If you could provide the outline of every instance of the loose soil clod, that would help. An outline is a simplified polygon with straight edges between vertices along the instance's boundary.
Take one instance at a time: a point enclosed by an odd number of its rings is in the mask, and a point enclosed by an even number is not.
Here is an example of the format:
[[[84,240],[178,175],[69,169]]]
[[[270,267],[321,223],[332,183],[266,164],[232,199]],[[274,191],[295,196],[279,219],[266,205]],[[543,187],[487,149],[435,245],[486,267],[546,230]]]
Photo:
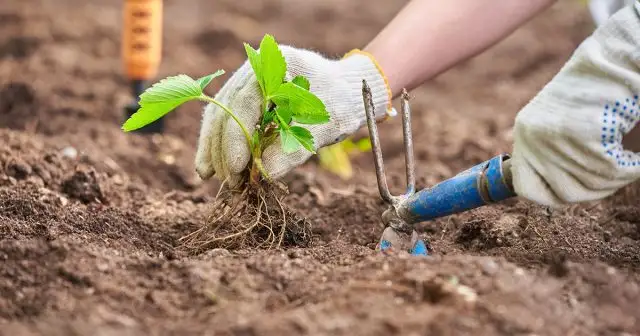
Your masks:
[[[305,218],[300,218],[282,202],[287,192],[284,188],[276,187],[265,182],[255,184],[247,184],[240,190],[227,189],[218,196],[213,204],[211,213],[203,227],[181,239],[187,249],[196,254],[209,249],[220,248],[232,249],[251,248],[264,248],[268,249],[284,247],[307,247],[311,241],[311,229],[310,224]]]

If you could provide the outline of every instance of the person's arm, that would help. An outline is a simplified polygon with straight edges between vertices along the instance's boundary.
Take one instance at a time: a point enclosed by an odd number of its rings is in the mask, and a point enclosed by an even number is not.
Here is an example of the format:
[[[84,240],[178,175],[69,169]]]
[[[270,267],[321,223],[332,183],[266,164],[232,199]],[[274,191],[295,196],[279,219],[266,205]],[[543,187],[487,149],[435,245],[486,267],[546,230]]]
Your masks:
[[[315,52],[281,44],[281,49],[286,60],[288,75],[292,78],[298,75],[306,76],[311,84],[310,90],[325,103],[331,117],[329,123],[309,126],[317,149],[333,144],[352,134],[367,123],[362,99],[362,79],[366,80],[371,89],[376,116],[383,118],[393,112],[391,98],[405,88],[409,90],[460,62],[479,53],[505,37],[519,26],[551,4],[555,0],[412,0],[365,49],[364,53],[356,49],[336,61]],[[203,180],[215,174],[230,185],[239,180],[251,158],[240,127],[224,113],[220,113],[217,106],[212,104],[205,108],[195,161],[196,170]],[[227,101],[232,110],[246,125],[254,125],[260,116],[262,98],[249,63],[245,62],[217,94],[218,100]],[[263,151],[263,165],[272,178],[279,178],[308,159],[312,153],[302,150],[288,154],[283,153],[277,142]]]
[[[387,76],[394,97],[398,95],[403,88],[410,90],[461,62],[478,54],[500,41],[537,14],[552,5],[556,0],[448,0],[413,0],[405,6],[387,26],[363,49],[374,56]]]

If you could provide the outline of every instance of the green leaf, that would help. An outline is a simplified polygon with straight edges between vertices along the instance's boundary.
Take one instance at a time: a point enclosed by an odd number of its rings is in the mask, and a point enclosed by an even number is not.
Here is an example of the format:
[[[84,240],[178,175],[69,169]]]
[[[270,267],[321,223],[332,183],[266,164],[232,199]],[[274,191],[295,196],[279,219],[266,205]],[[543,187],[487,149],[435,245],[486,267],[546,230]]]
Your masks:
[[[225,71],[221,69],[219,70],[218,70],[214,73],[200,78],[196,80],[200,86],[201,90],[204,90],[210,83],[213,79],[220,76],[224,74],[226,72]]]
[[[138,129],[147,125],[160,118],[174,109],[178,106],[188,101],[198,99],[202,94],[202,90],[198,82],[186,75],[182,74],[180,75],[168,77],[155,84],[140,95],[140,109],[135,113],[123,124],[122,129],[126,132]]]
[[[263,96],[266,96],[265,86],[263,78],[261,58],[257,51],[248,44],[244,43],[245,50],[249,61],[255,74],[257,80],[261,88]]]
[[[281,141],[281,146],[284,153],[289,154],[297,151],[301,146],[300,142],[296,138],[290,130],[289,128],[280,128],[279,130]]]
[[[371,143],[369,138],[363,138],[355,142],[349,137],[338,143],[342,147],[346,153],[350,153],[355,151],[360,152],[367,152],[371,150]]]
[[[288,105],[278,105],[276,108],[276,112],[280,119],[281,118],[287,125],[291,122],[292,118],[292,112]]]
[[[274,119],[276,112],[274,111],[266,111],[263,115],[263,117],[261,125],[263,127],[270,123],[272,121],[274,121]]]
[[[313,138],[310,132],[306,129],[302,127],[298,126],[293,126],[289,128],[280,128],[279,131],[280,133],[282,150],[287,154],[292,153],[300,149],[301,146],[314,154],[316,153],[314,147]]]
[[[294,78],[293,79],[291,82],[301,87],[306,90],[309,90],[310,88],[310,84],[307,78],[301,75],[299,75]]]
[[[259,52],[261,64],[262,78],[264,85],[265,95],[269,96],[275,93],[283,82],[286,71],[286,62],[281,52],[275,39],[267,33],[263,38],[260,44]]]
[[[359,151],[363,152],[367,152],[372,150],[372,144],[370,138],[366,137],[368,138],[363,138],[359,140],[356,144],[357,147]]]
[[[282,84],[276,94],[269,98],[278,105],[289,104],[292,112],[293,120],[302,124],[322,124],[329,121],[329,114],[326,110],[326,108],[322,101],[312,93],[289,81],[288,83]]]
[[[291,126],[289,130],[292,133],[305,149],[315,154],[314,144],[313,137],[310,131],[305,128],[298,126]]]
[[[342,179],[347,180],[353,176],[353,168],[350,161],[347,150],[343,144],[350,143],[345,141],[323,147],[318,150],[318,157],[321,167],[341,177]]]
[[[358,148],[351,138],[347,138],[339,142],[334,145],[338,145],[347,153],[348,153]]]

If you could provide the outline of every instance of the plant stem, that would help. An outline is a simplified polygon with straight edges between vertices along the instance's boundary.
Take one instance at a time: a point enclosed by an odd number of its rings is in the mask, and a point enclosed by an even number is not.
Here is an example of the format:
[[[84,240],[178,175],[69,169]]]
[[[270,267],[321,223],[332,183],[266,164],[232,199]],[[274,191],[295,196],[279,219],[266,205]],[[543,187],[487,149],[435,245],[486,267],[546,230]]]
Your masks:
[[[253,158],[252,163],[252,167],[250,173],[250,181],[253,183],[257,182],[258,175],[257,173],[261,174],[266,180],[270,182],[272,181],[270,177],[266,171],[263,165],[261,158],[262,152],[260,143],[254,146],[251,135],[245,126],[229,108],[212,98],[204,94],[202,94],[198,99],[202,101],[213,103],[221,108],[239,125],[242,130],[244,134],[251,153]],[[269,102],[266,100],[265,104]]]
[[[269,99],[267,99],[267,97],[263,95],[264,99],[263,100],[263,117],[268,112],[269,108]]]
[[[260,144],[254,147],[251,136],[245,126],[229,108],[212,98],[204,94],[199,97],[199,101],[200,100],[212,103],[218,106],[224,110],[229,116],[233,118],[235,122],[239,125],[242,130],[244,134],[251,153],[253,157],[252,164],[252,168],[250,172],[250,180],[252,183],[256,183],[258,178],[257,173],[261,174],[263,177],[269,181],[271,181],[271,179],[264,168],[261,158],[261,151]]]
[[[218,106],[223,109],[226,113],[232,117],[242,130],[246,138],[248,146],[249,146],[250,152],[253,152],[252,138],[250,134],[245,126],[235,115],[229,108],[212,98],[204,94],[202,94],[198,99],[201,100],[212,103]]]
[[[258,176],[261,175],[269,182],[273,182],[271,178],[266,171],[263,165],[261,158],[254,158],[252,168],[250,171],[250,182],[256,184],[258,181]]]

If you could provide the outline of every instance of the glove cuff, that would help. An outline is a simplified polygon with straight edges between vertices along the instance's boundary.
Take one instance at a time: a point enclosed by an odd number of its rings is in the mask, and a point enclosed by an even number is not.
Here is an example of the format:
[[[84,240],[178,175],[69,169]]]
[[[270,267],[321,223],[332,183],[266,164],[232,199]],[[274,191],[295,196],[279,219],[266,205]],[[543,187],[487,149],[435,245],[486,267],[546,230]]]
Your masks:
[[[358,49],[353,49],[343,56],[341,62],[345,64],[348,70],[344,73],[345,79],[354,85],[362,86],[362,79],[366,80],[371,90],[372,94],[373,104],[376,111],[376,118],[384,121],[396,115],[396,112],[392,105],[392,92],[387,78],[379,64],[372,54]],[[381,109],[385,113],[380,113]]]

